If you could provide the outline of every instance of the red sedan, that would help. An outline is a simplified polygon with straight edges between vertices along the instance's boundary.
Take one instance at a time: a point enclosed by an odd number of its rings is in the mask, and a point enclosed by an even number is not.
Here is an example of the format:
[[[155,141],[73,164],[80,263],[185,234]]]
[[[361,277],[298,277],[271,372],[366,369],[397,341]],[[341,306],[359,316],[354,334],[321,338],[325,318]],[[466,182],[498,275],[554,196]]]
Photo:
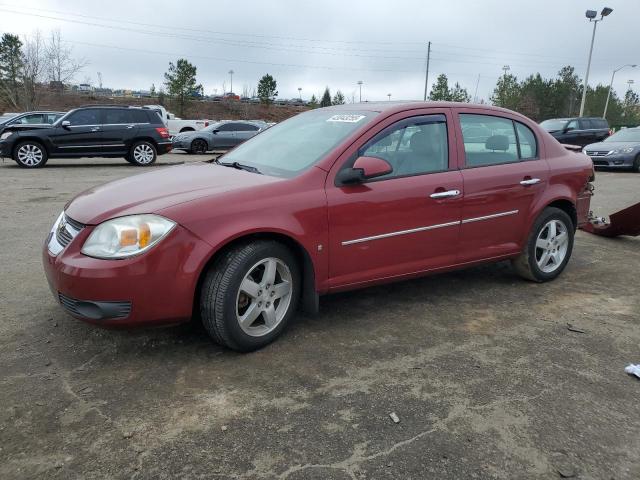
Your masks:
[[[521,276],[537,282],[552,280],[562,272],[570,258],[576,228],[587,220],[593,176],[592,161],[585,155],[567,150],[533,121],[506,109],[452,103],[384,103],[333,107],[305,112],[267,130],[215,161],[174,167],[131,177],[87,190],[70,202],[53,226],[43,251],[44,270],[54,295],[73,316],[105,327],[181,323],[197,313],[214,340],[232,349],[247,351],[264,346],[281,334],[298,306],[316,312],[320,295],[507,259]]]

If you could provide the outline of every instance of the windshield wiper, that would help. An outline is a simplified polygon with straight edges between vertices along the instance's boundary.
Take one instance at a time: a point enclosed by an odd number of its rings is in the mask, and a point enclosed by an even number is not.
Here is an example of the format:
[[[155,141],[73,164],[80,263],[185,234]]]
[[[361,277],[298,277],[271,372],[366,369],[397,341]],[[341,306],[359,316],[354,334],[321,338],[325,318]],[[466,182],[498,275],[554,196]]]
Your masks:
[[[255,167],[249,165],[243,164],[242,164],[236,161],[230,163],[222,162],[216,160],[215,163],[223,166],[230,167],[255,173],[262,174],[260,170]]]

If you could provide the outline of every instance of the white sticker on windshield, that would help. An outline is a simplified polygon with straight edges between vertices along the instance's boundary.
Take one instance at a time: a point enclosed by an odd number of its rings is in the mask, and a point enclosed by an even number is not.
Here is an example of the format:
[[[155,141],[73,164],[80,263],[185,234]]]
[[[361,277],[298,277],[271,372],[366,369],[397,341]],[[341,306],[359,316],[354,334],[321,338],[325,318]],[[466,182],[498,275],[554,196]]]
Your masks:
[[[343,114],[341,115],[335,115],[326,120],[328,121],[326,122],[339,122],[352,123],[356,123],[366,117],[363,115]]]

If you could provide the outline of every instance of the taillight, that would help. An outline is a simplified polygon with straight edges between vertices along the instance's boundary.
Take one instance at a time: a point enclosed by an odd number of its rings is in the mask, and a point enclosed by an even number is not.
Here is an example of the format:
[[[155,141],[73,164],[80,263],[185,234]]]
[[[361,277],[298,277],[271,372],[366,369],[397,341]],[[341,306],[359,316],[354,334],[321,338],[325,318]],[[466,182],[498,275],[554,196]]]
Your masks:
[[[205,121],[204,124],[205,127],[208,127],[209,126],[209,122],[207,121]]]
[[[165,127],[157,127],[156,130],[164,140],[170,137],[168,129]]]

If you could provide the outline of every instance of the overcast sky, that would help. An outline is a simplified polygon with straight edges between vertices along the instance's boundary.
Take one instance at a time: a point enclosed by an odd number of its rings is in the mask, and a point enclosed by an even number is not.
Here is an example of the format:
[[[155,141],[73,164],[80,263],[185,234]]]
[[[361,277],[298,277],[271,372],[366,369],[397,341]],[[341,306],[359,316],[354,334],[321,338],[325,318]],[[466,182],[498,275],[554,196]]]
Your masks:
[[[303,98],[321,94],[325,86],[342,91],[349,100],[358,98],[357,80],[363,80],[362,100],[369,100],[404,99],[422,99],[424,84],[427,42],[432,41],[429,86],[439,73],[446,73],[452,83],[458,81],[473,95],[487,100],[505,64],[519,79],[537,71],[549,78],[567,63],[575,66],[579,75],[584,78],[592,26],[584,16],[585,9],[614,8],[613,13],[598,25],[589,84],[609,82],[613,68],[626,64],[640,63],[640,41],[637,36],[640,7],[638,0],[607,0],[607,4],[581,0],[514,0],[382,1],[329,0],[310,2],[290,0],[142,1],[0,0],[0,31],[26,35],[38,30],[45,34],[57,28],[73,48],[74,54],[90,63],[75,79],[78,84],[88,77],[96,87],[100,71],[106,88],[148,89],[153,82],[159,89],[169,62],[183,57],[195,64],[206,95],[230,89],[229,69],[234,69],[233,90],[240,95],[245,85],[251,92],[264,72],[276,77],[280,97],[295,98],[301,86]],[[640,89],[640,68],[621,70],[616,76],[614,88],[623,94],[632,78]]]

